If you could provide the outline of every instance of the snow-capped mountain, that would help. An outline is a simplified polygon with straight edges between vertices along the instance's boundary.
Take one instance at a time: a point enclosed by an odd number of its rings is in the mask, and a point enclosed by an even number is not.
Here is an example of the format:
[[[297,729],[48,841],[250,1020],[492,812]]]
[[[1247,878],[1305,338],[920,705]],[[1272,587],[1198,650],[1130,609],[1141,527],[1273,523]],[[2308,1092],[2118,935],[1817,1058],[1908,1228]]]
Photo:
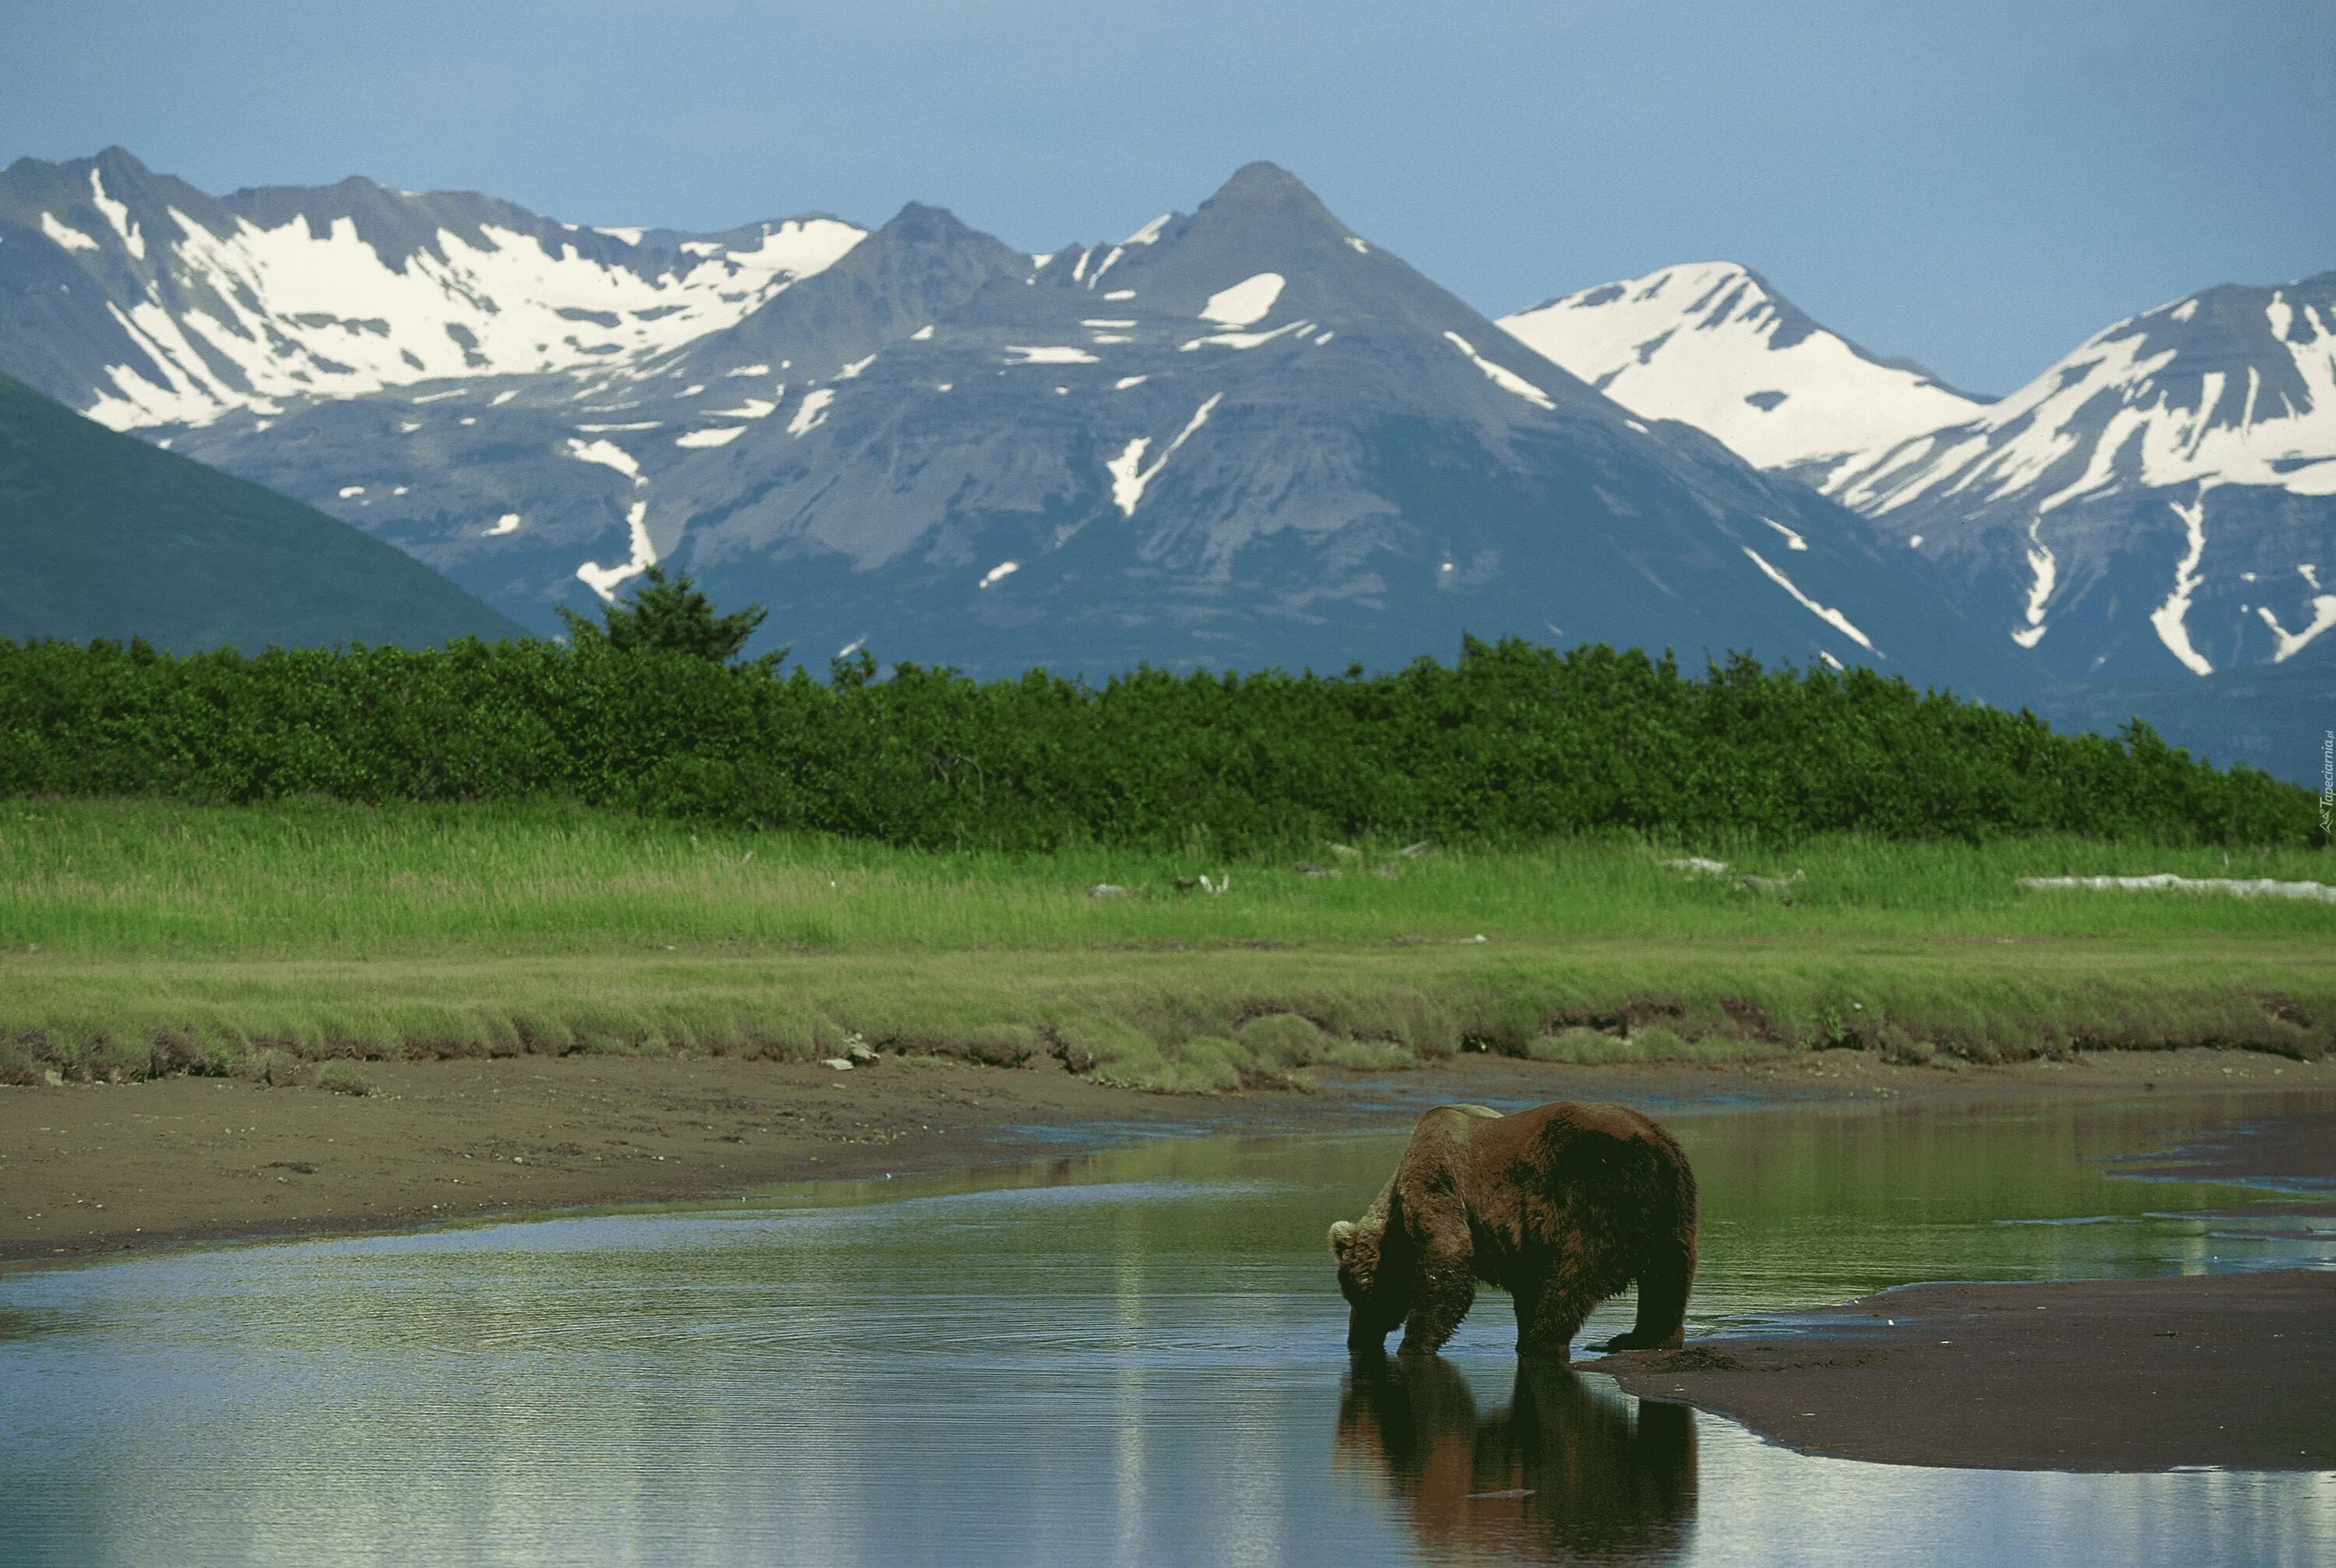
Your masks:
[[[1987,403],[1946,385],[1911,362],[1879,358],[1813,321],[1756,272],[1730,262],[1669,267],[1643,277],[1584,289],[1499,319],[1512,335],[1644,418],[1677,419],[1701,427],[1759,468],[1789,471],[1822,487],[1825,474],[1848,458],[1877,453],[1915,434],[1974,418]]]
[[[0,171],[0,367],[117,429],[204,424],[233,409],[268,415],[287,399],[353,396],[424,380],[600,370],[663,351],[740,320],[789,285],[846,255],[863,230],[817,214],[706,235],[560,224],[476,193],[396,191],[357,178],[321,189],[265,188],[213,198],[112,148],[94,158],[57,164],[25,158]]]
[[[2256,662],[2282,663],[2336,628],[2336,272],[2275,287],[2218,287],[2111,326],[2009,397],[1990,404],[1955,391],[1907,362],[1879,359],[1814,323],[1747,268],[1719,263],[1679,267],[1571,295],[1502,320],[1510,332],[1642,415],[1678,418],[1710,432],[1757,466],[1801,478],[1945,568],[1957,606],[2010,642],[2042,682],[2155,682]]]
[[[2286,660],[2336,628],[2336,271],[2279,286],[2214,287],[2111,326],[1974,420],[1914,437],[1833,473],[1828,492],[1945,566],[1963,585],[1966,609],[1990,620],[2059,679],[2146,679]]]
[[[552,609],[613,594],[654,560],[693,572],[720,601],[769,605],[768,634],[817,659],[864,641],[881,656],[1001,674],[1039,663],[1100,673],[1129,667],[1387,666],[1455,649],[1463,632],[1795,659],[1869,663],[2003,697],[2009,665],[1944,605],[1933,569],[1799,484],[1764,475],[1693,427],[1635,418],[1343,224],[1283,170],[1250,165],[1191,216],[1165,215],[1120,241],[1023,255],[932,209],[914,207],[726,326],[657,354],[610,357],[596,375],[472,375],[154,431],[182,449],[316,503],[409,550],[524,623],[550,628]]]

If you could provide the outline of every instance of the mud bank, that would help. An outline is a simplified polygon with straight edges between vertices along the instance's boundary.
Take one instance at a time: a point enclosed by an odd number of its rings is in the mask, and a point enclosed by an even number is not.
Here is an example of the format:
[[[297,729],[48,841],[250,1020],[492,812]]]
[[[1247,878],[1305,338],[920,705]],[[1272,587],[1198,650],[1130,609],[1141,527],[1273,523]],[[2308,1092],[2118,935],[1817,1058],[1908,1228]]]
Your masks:
[[[367,1096],[208,1078],[0,1088],[0,1261],[63,1258],[190,1241],[383,1231],[461,1217],[743,1195],[793,1182],[969,1168],[1085,1152],[1156,1136],[1402,1128],[1427,1104],[1473,1100],[1513,1105],[1559,1098],[1623,1100],[1653,1109],[1689,1099],[1747,1104],[2132,1093],[2146,1083],[2163,1091],[2336,1088],[2336,1059],[2307,1064],[2249,1053],[2108,1053],[1983,1070],[1897,1066],[1855,1051],[1815,1053],[1726,1067],[1580,1067],[1472,1055],[1397,1076],[1320,1072],[1319,1091],[1181,1096],[1114,1088],[1056,1070],[985,1068],[926,1057],[892,1057],[854,1071],[726,1058],[588,1056],[366,1064]]]

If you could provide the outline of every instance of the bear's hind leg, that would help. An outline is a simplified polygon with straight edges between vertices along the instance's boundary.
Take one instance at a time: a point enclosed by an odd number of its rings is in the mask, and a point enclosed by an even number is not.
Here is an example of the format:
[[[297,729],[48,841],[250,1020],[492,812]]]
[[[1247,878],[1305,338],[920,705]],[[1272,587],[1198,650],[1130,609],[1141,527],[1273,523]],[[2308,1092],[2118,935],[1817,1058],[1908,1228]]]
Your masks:
[[[1561,1265],[1516,1298],[1519,1324],[1518,1354],[1543,1357],[1561,1362],[1569,1361],[1572,1339],[1604,1295],[1580,1271]]]
[[[1638,1309],[1633,1329],[1599,1347],[1608,1352],[1646,1349],[1679,1349],[1683,1343],[1684,1312],[1697,1263],[1692,1235],[1684,1240],[1669,1239],[1651,1249],[1646,1265],[1638,1276]]]

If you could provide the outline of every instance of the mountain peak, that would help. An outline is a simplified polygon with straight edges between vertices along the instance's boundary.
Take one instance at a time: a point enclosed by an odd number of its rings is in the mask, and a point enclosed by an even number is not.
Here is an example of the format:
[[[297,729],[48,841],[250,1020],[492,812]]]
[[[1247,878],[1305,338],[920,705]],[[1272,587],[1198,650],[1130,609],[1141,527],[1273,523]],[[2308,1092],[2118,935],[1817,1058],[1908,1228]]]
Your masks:
[[[1191,216],[1166,232],[1176,243],[1146,259],[1146,267],[1159,267],[1169,249],[1179,250],[1205,274],[1212,267],[1256,264],[1256,268],[1327,264],[1330,250],[1353,246],[1363,248],[1346,227],[1299,179],[1275,164],[1255,161],[1241,167]]]
[[[1641,416],[1681,420],[1709,432],[1758,467],[1788,469],[1883,450],[1914,435],[1971,418],[1983,405],[1912,366],[1883,361],[1810,318],[1756,270],[1730,260],[1679,265],[1561,297],[1500,322],[1511,334]]]
[[[151,172],[135,155],[117,143],[103,149],[90,161],[103,172],[143,180]]]
[[[1200,208],[1200,216],[1237,215],[1244,221],[1253,220],[1259,214],[1279,212],[1311,219],[1337,227],[1336,220],[1317,197],[1298,177],[1272,163],[1260,161],[1243,165]]]
[[[1233,173],[1217,193],[1219,197],[1268,195],[1290,193],[1312,194],[1295,175],[1270,161],[1260,160],[1244,164]]]
[[[948,209],[911,200],[870,236],[912,243],[933,244],[984,238]]]

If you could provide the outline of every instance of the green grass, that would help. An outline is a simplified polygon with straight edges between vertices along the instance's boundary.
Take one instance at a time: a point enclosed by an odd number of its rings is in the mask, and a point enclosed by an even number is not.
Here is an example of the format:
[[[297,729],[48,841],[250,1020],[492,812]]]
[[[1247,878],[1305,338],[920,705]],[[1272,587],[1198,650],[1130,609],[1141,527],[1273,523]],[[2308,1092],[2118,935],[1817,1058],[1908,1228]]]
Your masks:
[[[1145,1086],[1211,1089],[1290,1076],[1320,1063],[1392,1067],[1474,1047],[1561,1059],[1698,1059],[1822,1045],[1859,1045],[1919,1059],[1941,1050],[1989,1059],[2098,1044],[2228,1043],[2314,1056],[2336,1042],[2336,907],[2185,895],[2022,892],[2018,876],[2157,872],[2330,881],[2331,856],[2306,850],[2237,855],[2045,838],[1974,846],[1825,840],[1782,850],[1573,840],[1523,852],[1322,846],[1293,852],[1342,874],[1310,878],[1280,862],[1221,864],[1096,849],[1042,855],[946,854],[700,829],[559,809],[287,806],[233,811],[143,803],[0,803],[0,1075],[280,1070],[291,1059],[605,1049],[681,1049],[797,1058],[831,1054],[850,1037],[1003,1063],[1051,1063]],[[1708,853],[1763,874],[1803,872],[1791,900],[1666,870],[1665,857]],[[1177,876],[1231,872],[1231,893],[1178,892]],[[1131,891],[1105,902],[1085,892],[1102,881]]]
[[[1394,845],[1307,846],[1273,863],[1242,863],[1090,848],[1038,855],[919,852],[857,842],[726,832],[560,808],[436,807],[378,809],[323,803],[217,809],[141,803],[0,803],[0,950],[204,957],[597,952],[737,944],[830,951],[1054,948],[1159,943],[1612,937],[2336,935],[2336,908],[2281,901],[2022,891],[2019,876],[2175,871],[2189,875],[2336,880],[2336,856],[2315,851],[2167,850],[2059,838],[2006,841],[1985,847],[1829,838],[1779,851],[1718,844],[1654,847],[1626,840],[1572,840],[1528,851],[1478,852],[1439,848],[1408,860]],[[1660,862],[1690,852],[1717,856],[1748,872],[1806,874],[1787,903],[1725,881],[1683,877]],[[1231,872],[1233,891],[1221,898],[1175,890],[1177,877]],[[1128,898],[1099,902],[1086,891],[1100,881],[1128,888]],[[1290,869],[1301,858],[1341,874],[1312,878]]]

